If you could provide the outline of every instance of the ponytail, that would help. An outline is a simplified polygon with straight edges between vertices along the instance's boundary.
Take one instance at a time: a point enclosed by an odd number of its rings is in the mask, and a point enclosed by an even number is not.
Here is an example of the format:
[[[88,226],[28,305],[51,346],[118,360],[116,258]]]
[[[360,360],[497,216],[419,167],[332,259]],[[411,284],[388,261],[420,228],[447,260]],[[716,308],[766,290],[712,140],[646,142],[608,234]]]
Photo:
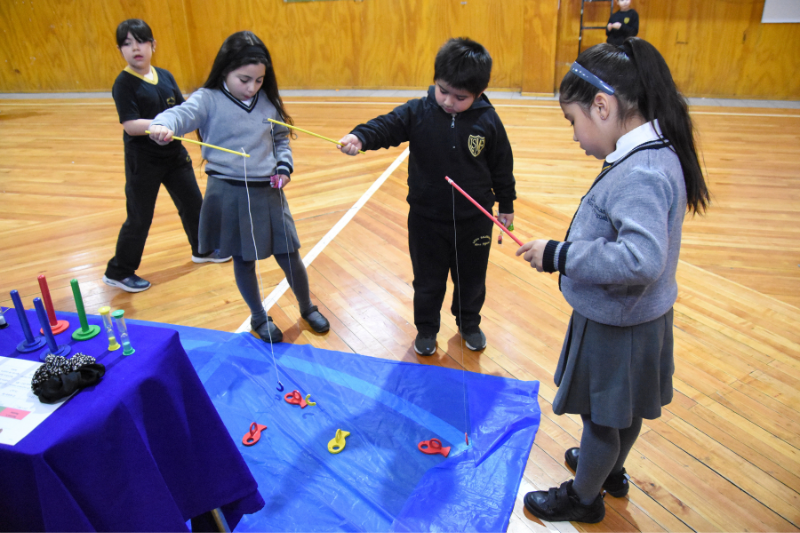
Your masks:
[[[649,122],[657,119],[663,138],[668,141],[678,157],[683,171],[686,189],[688,210],[694,213],[707,210],[709,195],[698,158],[694,138],[694,129],[685,100],[676,87],[667,64],[656,48],[646,41],[632,36],[626,40],[621,47],[605,44],[596,45],[580,54],[576,62],[612,87],[620,105],[620,120],[625,121],[638,113]],[[562,104],[577,103],[587,112],[599,90],[570,71],[562,81],[560,89],[560,100]]]

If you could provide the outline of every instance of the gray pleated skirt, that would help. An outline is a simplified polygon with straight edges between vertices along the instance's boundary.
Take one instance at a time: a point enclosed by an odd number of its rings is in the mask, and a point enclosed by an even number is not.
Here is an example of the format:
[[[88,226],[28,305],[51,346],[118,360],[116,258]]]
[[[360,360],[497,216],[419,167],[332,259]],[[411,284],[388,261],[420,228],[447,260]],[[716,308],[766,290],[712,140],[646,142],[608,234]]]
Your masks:
[[[629,327],[617,327],[597,323],[574,311],[571,319],[555,374],[555,384],[559,387],[553,403],[553,412],[558,415],[566,413],[591,415],[591,420],[597,424],[620,429],[629,427],[634,416],[652,420],[661,416],[661,407],[670,403],[673,396],[672,376],[674,372],[673,347],[673,309],[653,321]]]
[[[286,198],[281,189],[274,189],[268,186],[238,186],[210,175],[201,211],[199,230],[199,252],[205,253],[218,249],[223,256],[231,255],[240,256],[246,261],[266,258],[275,254],[290,253],[300,248],[300,244],[295,225]],[[253,233],[251,233],[251,212]]]

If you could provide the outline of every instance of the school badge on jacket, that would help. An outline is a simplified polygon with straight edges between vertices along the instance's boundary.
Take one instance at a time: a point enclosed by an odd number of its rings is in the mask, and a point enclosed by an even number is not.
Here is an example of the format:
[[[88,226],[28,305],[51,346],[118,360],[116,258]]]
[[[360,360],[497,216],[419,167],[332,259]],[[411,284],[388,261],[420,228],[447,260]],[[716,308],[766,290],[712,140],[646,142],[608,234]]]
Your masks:
[[[472,155],[476,157],[480,154],[485,145],[485,138],[481,136],[474,135],[470,135],[468,139],[468,143],[469,149]]]

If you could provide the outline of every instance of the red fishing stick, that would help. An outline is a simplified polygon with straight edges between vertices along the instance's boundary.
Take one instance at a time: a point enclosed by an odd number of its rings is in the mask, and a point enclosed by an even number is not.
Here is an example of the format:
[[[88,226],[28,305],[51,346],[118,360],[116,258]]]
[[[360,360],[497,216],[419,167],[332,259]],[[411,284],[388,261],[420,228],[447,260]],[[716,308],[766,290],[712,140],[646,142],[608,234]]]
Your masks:
[[[468,200],[473,204],[496,224],[503,231],[509,235],[515,242],[521,246],[524,244],[514,235],[496,218],[492,215],[480,205],[468,194],[450,178],[446,176],[445,179],[450,184],[464,196]]]

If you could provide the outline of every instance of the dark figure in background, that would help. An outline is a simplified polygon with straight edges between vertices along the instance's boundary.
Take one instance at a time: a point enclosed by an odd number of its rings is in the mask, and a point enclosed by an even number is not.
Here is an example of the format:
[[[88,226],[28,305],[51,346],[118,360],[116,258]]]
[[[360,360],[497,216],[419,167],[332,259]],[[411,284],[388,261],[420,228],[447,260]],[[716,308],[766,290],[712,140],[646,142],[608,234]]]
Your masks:
[[[607,43],[617,46],[621,46],[626,38],[638,35],[639,27],[639,17],[637,12],[631,8],[631,0],[617,0],[620,10],[610,16],[606,29]]]

